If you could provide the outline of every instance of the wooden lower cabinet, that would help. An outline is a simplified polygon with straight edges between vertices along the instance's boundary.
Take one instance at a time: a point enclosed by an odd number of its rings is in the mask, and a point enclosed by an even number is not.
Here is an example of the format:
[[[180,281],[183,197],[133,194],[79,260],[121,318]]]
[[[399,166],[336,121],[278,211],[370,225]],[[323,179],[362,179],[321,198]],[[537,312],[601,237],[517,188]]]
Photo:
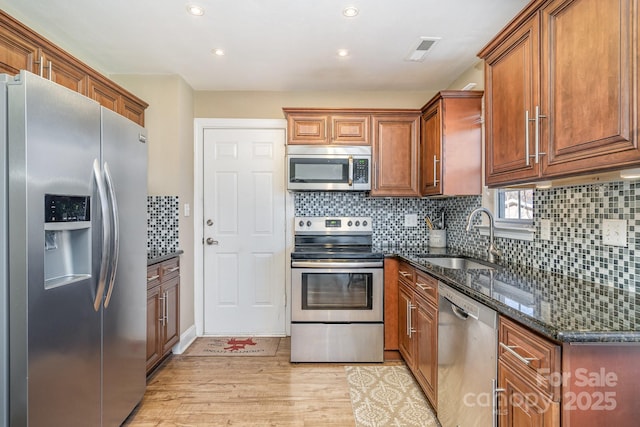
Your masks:
[[[147,275],[147,375],[171,353],[172,348],[179,340],[180,329],[179,324],[179,286],[180,282],[179,269],[179,258],[175,257],[166,261],[148,266]]]
[[[554,402],[547,396],[539,391],[527,380],[522,377],[518,372],[502,361],[498,361],[498,383],[501,390],[499,403],[500,407],[498,415],[500,427],[548,427],[559,426],[560,408],[559,402]]]
[[[415,326],[416,330],[414,366],[414,375],[426,394],[434,408],[436,408],[437,374],[438,366],[437,362],[438,350],[438,339],[437,335],[438,327],[438,310],[436,306],[425,298],[416,294],[415,301]]]
[[[437,305],[437,280],[418,271],[402,261],[398,268],[398,340],[400,353],[430,402],[433,408],[437,410],[437,356],[438,352],[437,347],[438,312]]]

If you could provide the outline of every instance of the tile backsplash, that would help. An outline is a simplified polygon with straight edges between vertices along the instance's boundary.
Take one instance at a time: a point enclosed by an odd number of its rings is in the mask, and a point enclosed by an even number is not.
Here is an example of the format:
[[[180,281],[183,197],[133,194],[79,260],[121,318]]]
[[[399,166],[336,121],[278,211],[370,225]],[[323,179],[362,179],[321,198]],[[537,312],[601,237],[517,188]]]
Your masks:
[[[497,238],[496,243],[504,254],[500,262],[557,273],[578,279],[632,291],[636,290],[636,278],[640,276],[639,246],[640,242],[640,181],[623,181],[561,187],[534,191],[534,227],[536,231],[533,241]],[[478,230],[465,231],[467,215],[474,209],[481,206],[481,196],[456,197],[441,199],[394,198],[371,198],[365,193],[301,192],[294,194],[295,216],[327,215],[344,216],[353,215],[372,216],[374,225],[373,244],[409,248],[428,246],[429,232],[425,222],[426,215],[435,221],[444,210],[447,232],[448,246],[484,258],[489,237],[479,235]],[[603,245],[602,234],[602,219],[622,219],[627,221],[627,247]],[[540,219],[551,220],[551,240],[540,240]],[[418,227],[404,227],[404,214],[418,214]]]
[[[179,247],[179,203],[178,196],[147,196],[147,253],[149,259],[172,253],[177,251]]]

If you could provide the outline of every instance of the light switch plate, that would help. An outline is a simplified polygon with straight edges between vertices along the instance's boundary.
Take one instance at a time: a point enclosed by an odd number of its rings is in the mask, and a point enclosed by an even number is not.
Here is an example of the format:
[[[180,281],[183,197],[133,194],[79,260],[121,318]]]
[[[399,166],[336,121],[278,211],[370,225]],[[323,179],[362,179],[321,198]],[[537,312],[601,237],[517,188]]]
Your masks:
[[[551,240],[551,221],[548,219],[542,219],[541,222],[541,234],[540,236],[541,240]]]
[[[627,246],[627,221],[625,220],[603,219],[602,232],[603,244],[607,245],[625,247]]]
[[[404,226],[407,227],[416,227],[417,225],[417,214],[405,214],[404,217]]]

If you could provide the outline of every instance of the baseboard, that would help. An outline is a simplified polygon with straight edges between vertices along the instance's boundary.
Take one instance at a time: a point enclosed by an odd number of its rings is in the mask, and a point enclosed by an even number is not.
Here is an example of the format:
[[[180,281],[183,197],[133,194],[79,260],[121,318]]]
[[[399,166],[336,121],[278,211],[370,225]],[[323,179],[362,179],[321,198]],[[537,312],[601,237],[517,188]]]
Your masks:
[[[181,354],[195,341],[196,337],[196,329],[195,325],[196,324],[192,325],[180,335],[180,340],[172,349],[173,354]]]
[[[387,361],[391,361],[404,360],[398,350],[385,350],[384,353],[384,360]]]

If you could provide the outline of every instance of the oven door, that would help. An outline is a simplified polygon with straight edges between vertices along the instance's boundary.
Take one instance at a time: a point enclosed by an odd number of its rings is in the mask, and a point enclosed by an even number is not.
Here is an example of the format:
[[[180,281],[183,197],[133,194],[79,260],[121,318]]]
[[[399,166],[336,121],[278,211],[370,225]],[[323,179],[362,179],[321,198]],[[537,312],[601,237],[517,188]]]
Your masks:
[[[331,262],[297,262],[298,266],[292,266],[292,322],[301,322],[347,323],[356,322],[383,322],[383,267],[362,267],[362,265],[377,265],[383,263],[377,262],[370,263],[356,262],[351,263],[337,262],[334,268]],[[353,264],[352,268],[347,265]]]

